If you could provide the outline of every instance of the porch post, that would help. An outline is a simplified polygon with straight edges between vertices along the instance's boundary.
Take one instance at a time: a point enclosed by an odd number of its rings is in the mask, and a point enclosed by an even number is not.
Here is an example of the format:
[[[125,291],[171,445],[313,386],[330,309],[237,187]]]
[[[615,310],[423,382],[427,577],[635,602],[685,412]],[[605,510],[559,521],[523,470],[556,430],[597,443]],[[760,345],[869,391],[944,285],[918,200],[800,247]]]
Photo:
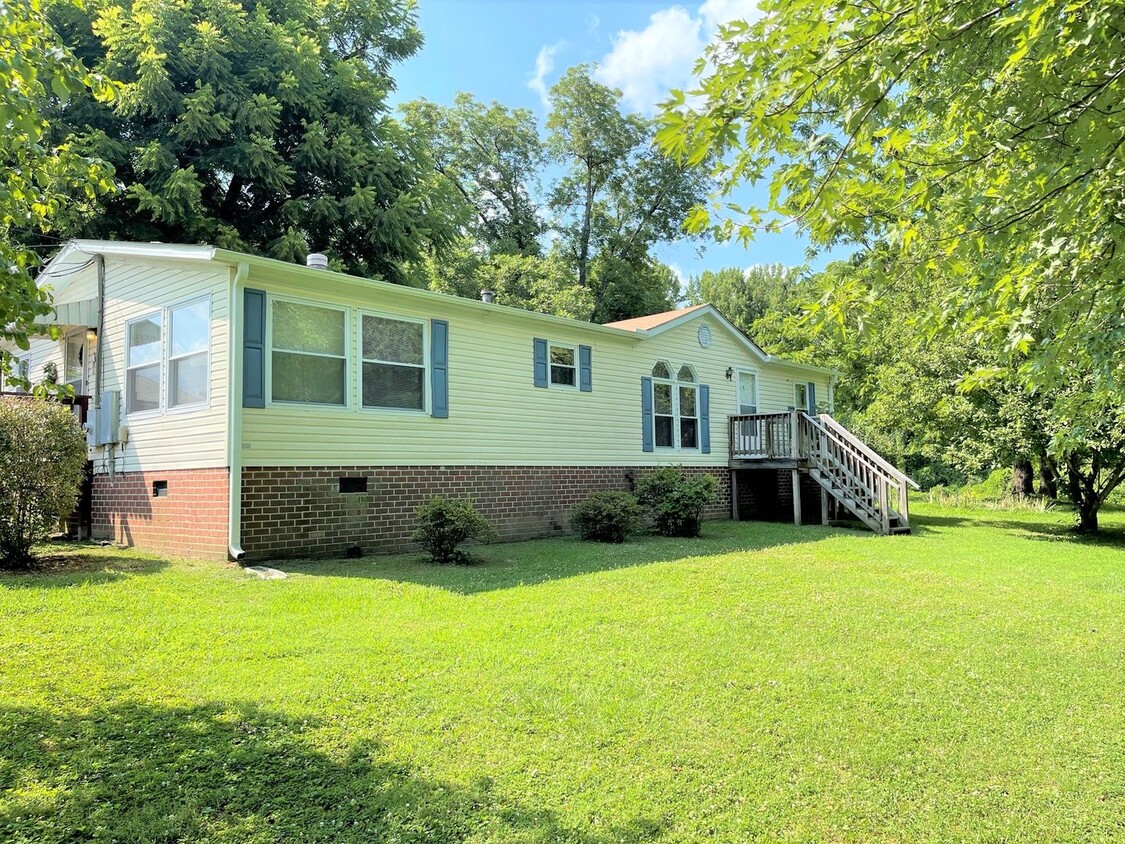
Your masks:
[[[821,521],[822,525],[827,526],[829,523],[829,506],[827,489],[826,491],[822,486],[820,490],[821,500]]]
[[[739,507],[738,480],[737,469],[730,469],[731,485],[732,514],[732,518],[735,522],[740,520]]]
[[[791,470],[793,498],[794,525],[802,525],[802,513],[800,489],[800,480],[799,471],[796,467]]]

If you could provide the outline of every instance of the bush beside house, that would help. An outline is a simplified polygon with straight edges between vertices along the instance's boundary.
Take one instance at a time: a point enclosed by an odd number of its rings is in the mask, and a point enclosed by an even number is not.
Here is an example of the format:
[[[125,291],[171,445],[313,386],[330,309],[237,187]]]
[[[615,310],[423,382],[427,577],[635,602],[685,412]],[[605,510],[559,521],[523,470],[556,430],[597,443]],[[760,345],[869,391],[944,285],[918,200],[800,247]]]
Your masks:
[[[33,562],[32,547],[35,542],[46,537],[59,521],[69,515],[76,505],[87,457],[86,438],[79,422],[68,408],[55,402],[22,398],[0,398],[0,563],[9,568],[28,567]]]
[[[654,530],[661,535],[672,537],[697,537],[700,532],[704,508],[716,502],[718,493],[718,480],[711,474],[689,475],[677,467],[666,467],[644,475],[636,480],[636,499],[651,512]]]
[[[584,540],[588,540],[612,543],[621,543],[640,526],[642,511],[635,497],[629,493],[618,491],[604,491],[592,494],[573,509],[571,517],[571,524]]]
[[[471,562],[471,555],[457,547],[469,539],[487,543],[495,538],[495,530],[485,517],[479,513],[470,499],[452,499],[441,496],[436,496],[415,510],[416,528],[412,539],[429,554],[432,562],[442,564]]]

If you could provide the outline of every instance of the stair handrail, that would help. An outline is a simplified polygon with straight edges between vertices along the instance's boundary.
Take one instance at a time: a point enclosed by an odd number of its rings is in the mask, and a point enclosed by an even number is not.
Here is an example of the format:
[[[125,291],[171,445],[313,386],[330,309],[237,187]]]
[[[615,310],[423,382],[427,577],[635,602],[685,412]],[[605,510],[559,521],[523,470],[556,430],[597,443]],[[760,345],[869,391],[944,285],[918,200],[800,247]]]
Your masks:
[[[893,514],[908,522],[908,497],[906,493],[906,484],[917,485],[907,476],[870,449],[844,427],[827,414],[815,418],[807,414],[801,414],[808,428],[817,432],[821,437],[865,462],[872,470],[874,485],[870,486],[861,479],[856,477],[872,500],[870,508],[878,511],[883,534],[888,533],[890,528],[889,520]],[[820,449],[813,453],[812,442],[808,440],[809,458],[828,471],[837,471],[826,460]],[[894,510],[890,505],[888,482],[897,487],[898,509]],[[853,473],[842,467],[845,473],[854,477]],[[827,420],[830,424],[823,424]]]
[[[821,422],[821,427],[829,429],[848,441],[852,446],[894,478],[911,486],[916,490],[921,490],[920,485],[869,447],[853,433],[826,412],[815,417]]]

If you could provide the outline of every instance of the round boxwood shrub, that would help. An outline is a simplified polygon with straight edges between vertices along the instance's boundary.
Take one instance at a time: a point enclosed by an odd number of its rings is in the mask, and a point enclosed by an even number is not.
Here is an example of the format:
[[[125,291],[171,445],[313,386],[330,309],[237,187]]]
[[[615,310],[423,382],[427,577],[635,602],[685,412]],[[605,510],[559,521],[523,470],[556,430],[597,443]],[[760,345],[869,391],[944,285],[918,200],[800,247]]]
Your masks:
[[[470,538],[487,543],[495,538],[494,528],[476,509],[470,499],[452,499],[441,496],[436,496],[415,510],[416,527],[413,536],[413,541],[420,545],[430,556],[431,561],[439,564],[456,563],[468,563],[473,560],[468,553],[457,547]]]
[[[689,475],[678,467],[667,467],[641,476],[636,483],[637,500],[651,512],[654,530],[661,535],[675,537],[694,537],[699,536],[704,508],[717,500],[718,480],[711,474]]]
[[[69,408],[55,402],[34,398],[2,398],[0,402],[0,564],[10,568],[28,567],[33,561],[32,544],[44,537],[72,512],[76,504],[87,458],[86,438],[81,426]]]
[[[574,508],[571,515],[571,524],[584,540],[589,540],[612,543],[621,543],[639,526],[642,511],[635,497],[627,492],[617,491],[603,491],[592,494]]]

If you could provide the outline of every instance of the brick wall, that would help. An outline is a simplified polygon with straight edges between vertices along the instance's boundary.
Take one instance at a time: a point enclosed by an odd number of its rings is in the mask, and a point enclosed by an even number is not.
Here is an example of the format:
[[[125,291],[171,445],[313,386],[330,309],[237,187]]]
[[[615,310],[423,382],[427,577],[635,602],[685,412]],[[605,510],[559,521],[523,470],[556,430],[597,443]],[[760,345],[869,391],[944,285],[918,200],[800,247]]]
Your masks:
[[[502,539],[513,540],[544,536],[569,530],[569,510],[594,490],[631,489],[631,480],[649,469],[638,467],[553,467],[519,466],[443,467],[423,466],[381,467],[344,466],[321,468],[248,468],[243,471],[242,518],[242,545],[248,556],[257,558],[292,555],[338,554],[355,545],[367,552],[390,552],[408,548],[414,525],[414,509],[433,495],[468,496],[496,527]],[[688,467],[686,472],[715,474],[720,482],[719,501],[707,511],[706,518],[728,518],[730,514],[730,471],[724,466],[704,468]],[[367,493],[340,493],[339,478],[367,478]]]
[[[117,473],[113,482],[104,474],[95,475],[93,483],[93,536],[168,555],[217,559],[227,559],[228,470],[224,468]],[[167,484],[166,495],[153,496],[153,483],[162,481]]]
[[[793,522],[793,505],[792,478],[790,469],[738,470],[739,517],[743,520]],[[820,485],[807,473],[800,473],[802,524],[821,524]]]

